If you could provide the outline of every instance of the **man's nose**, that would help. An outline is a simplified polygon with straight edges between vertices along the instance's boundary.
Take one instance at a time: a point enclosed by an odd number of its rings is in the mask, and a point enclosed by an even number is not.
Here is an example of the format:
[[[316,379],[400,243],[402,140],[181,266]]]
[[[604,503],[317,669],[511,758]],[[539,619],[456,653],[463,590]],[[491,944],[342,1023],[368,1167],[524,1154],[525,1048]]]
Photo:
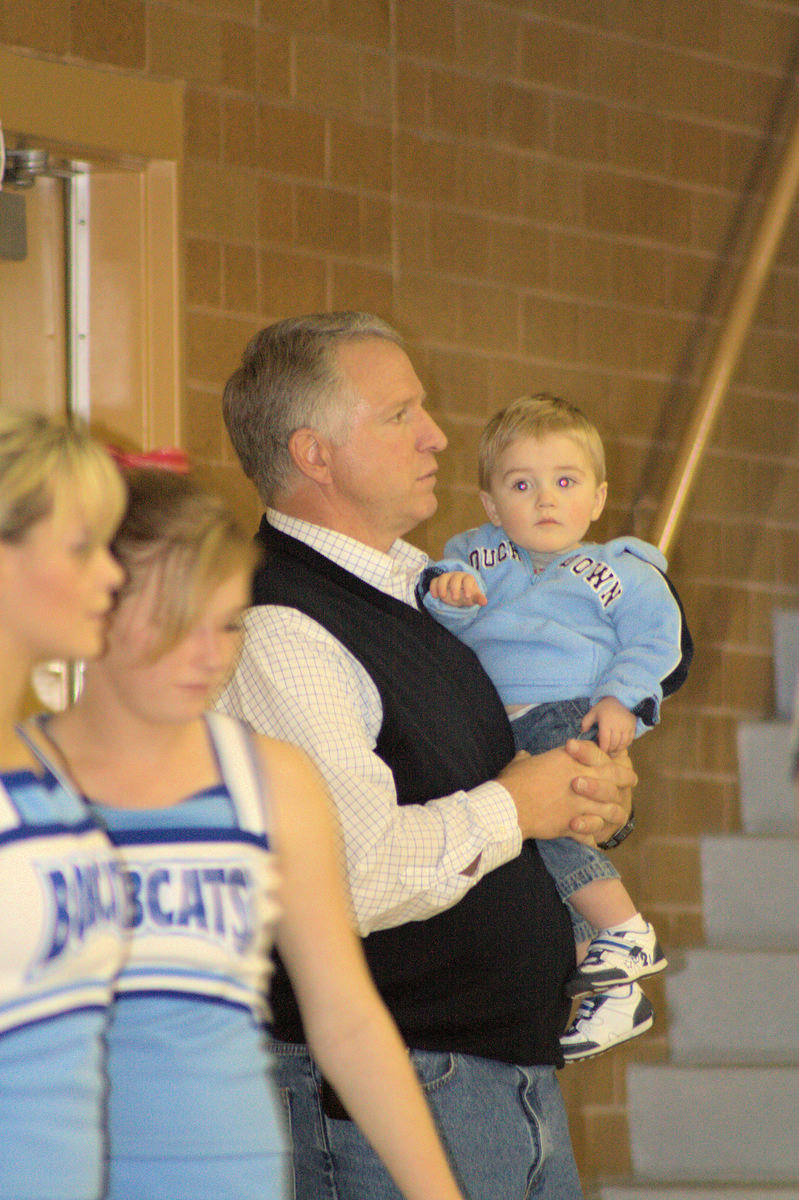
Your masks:
[[[419,432],[418,443],[420,449],[440,453],[445,449],[448,443],[448,439],[440,427],[426,410],[422,410],[421,417],[421,424]]]

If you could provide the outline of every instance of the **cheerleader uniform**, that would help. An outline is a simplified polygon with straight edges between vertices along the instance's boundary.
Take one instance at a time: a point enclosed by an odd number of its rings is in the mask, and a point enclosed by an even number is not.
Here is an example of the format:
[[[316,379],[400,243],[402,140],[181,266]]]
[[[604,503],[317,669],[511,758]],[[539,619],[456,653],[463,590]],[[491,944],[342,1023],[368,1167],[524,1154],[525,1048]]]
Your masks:
[[[104,1097],[103,1040],[115,979],[122,962],[126,940],[123,930],[125,891],[117,855],[80,796],[45,766],[41,775],[25,768],[0,774],[0,1135],[0,1197],[16,1200],[97,1200],[102,1193],[103,1155],[102,1105]]]
[[[167,808],[144,810],[91,805],[121,855],[130,917],[131,952],[117,985],[117,1000],[108,1038],[109,1112],[109,1200],[277,1200],[285,1195],[288,1161],[283,1123],[265,1044],[266,996],[273,928],[278,916],[276,869],[251,735],[233,719],[209,712],[205,718],[223,782]]]

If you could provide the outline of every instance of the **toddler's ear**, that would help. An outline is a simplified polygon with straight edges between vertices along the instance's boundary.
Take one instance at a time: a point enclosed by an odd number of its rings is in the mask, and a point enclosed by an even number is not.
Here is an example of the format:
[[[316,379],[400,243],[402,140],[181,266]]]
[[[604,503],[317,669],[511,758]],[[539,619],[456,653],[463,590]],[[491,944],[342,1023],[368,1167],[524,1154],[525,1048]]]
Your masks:
[[[481,490],[479,494],[487,515],[490,522],[496,526],[500,526],[501,522],[499,517],[493,500],[489,493]]]
[[[598,486],[595,497],[591,520],[594,521],[598,519],[602,512],[606,503],[608,487],[607,480]]]

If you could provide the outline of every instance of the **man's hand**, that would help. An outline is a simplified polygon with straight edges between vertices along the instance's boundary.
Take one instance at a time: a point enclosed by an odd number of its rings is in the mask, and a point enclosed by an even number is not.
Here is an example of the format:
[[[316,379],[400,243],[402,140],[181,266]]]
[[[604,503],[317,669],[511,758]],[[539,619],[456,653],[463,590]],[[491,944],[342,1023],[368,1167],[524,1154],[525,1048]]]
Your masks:
[[[429,587],[429,594],[438,599],[450,605],[458,607],[486,606],[487,600],[476,579],[471,574],[461,571],[452,571],[443,573],[432,578]]]
[[[567,836],[591,843],[605,841],[628,821],[632,805],[632,790],[638,781],[626,751],[611,760],[594,742],[572,739],[564,747],[533,756],[521,751],[498,776],[498,781],[506,787],[517,808],[520,829],[524,838],[551,838]]]
[[[633,806],[633,789],[637,786],[638,780],[629,755],[626,750],[610,758],[593,742],[570,738],[565,748],[575,761],[592,770],[579,773],[571,785],[578,794],[590,797],[606,806],[617,807],[621,814],[618,818],[611,814],[610,807],[605,808],[602,827],[596,829],[592,818],[590,831],[585,829],[585,819],[579,817],[571,823],[572,832],[578,834],[591,833],[598,844],[607,840],[628,822]]]

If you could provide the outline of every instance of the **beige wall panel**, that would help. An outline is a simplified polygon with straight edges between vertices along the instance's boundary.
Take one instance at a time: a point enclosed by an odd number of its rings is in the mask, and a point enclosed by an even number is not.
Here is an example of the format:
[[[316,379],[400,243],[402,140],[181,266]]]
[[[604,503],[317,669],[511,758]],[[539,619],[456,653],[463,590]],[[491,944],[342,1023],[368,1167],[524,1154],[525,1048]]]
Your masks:
[[[5,403],[54,415],[64,414],[66,406],[64,304],[64,235],[63,188],[60,179],[40,178],[32,189],[17,192],[25,198],[27,258],[19,262],[0,259],[0,400]]]
[[[90,247],[91,267],[90,292],[91,363],[90,377],[92,423],[117,443],[139,448],[145,444],[146,431],[145,332],[145,260],[142,218],[143,189],[138,173],[103,172],[93,175],[91,183]]]

